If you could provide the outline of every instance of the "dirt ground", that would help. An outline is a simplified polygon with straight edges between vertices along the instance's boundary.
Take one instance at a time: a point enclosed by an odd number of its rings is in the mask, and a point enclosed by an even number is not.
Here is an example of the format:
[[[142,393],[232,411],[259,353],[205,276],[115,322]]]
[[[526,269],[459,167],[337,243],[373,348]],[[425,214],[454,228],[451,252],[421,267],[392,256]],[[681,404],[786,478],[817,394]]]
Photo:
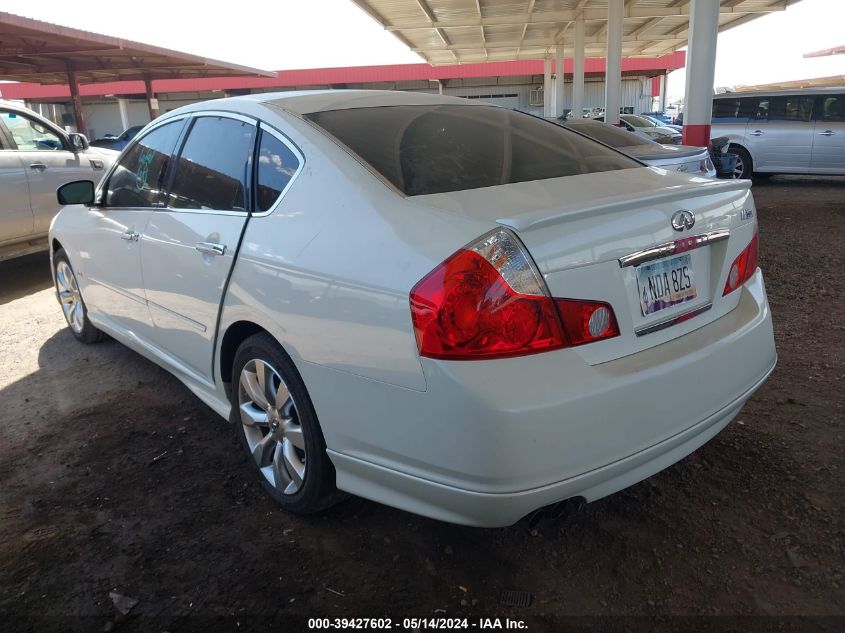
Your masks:
[[[761,258],[773,311],[780,362],[774,374],[727,429],[699,451],[645,482],[560,518],[492,530],[465,528],[429,520],[353,498],[316,517],[300,518],[278,511],[260,489],[230,428],[165,372],[115,342],[83,347],[68,334],[50,289],[47,256],[36,256],[0,265],[0,630],[127,630],[140,631],[249,630],[260,625],[282,630],[306,630],[302,616],[447,616],[528,618],[531,630],[556,630],[564,623],[585,630],[602,630],[622,622],[625,630],[692,629],[694,623],[722,623],[730,630],[845,631],[845,480],[843,405],[845,401],[845,179],[778,177],[755,183],[761,238]],[[503,607],[499,592],[524,589],[534,595],[529,607]],[[126,616],[120,615],[109,595],[112,591],[139,601]],[[720,618],[678,620],[676,616],[732,616]],[[592,616],[642,616],[597,619]]]

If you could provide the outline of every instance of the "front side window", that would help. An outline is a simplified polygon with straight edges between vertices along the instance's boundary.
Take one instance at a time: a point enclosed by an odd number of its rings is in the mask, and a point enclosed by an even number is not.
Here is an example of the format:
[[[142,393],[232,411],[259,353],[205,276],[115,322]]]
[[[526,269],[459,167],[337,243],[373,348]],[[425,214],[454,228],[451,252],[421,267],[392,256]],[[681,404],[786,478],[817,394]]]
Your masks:
[[[250,161],[254,145],[255,125],[230,118],[206,116],[195,120],[177,160],[173,179],[168,194],[168,206],[173,208],[230,211],[247,211],[247,189]]]
[[[545,120],[519,112],[493,106],[435,105],[409,105],[346,109],[312,113],[306,116],[319,127],[343,144],[400,191],[409,196],[458,191],[528,181],[607,171],[641,167],[640,163],[591,140]]]
[[[772,97],[769,102],[768,117],[768,121],[788,121],[809,122],[812,109],[813,98],[809,96],[790,95],[786,96]]]
[[[151,131],[130,148],[117,165],[108,182],[105,202],[106,206],[119,207],[150,207],[158,203],[167,167],[184,122],[180,120],[165,124]]]
[[[820,103],[818,119],[825,122],[845,122],[845,94],[837,95],[826,95],[819,97]]]
[[[0,118],[11,135],[14,142],[19,150],[43,150],[52,151],[64,149],[64,144],[60,136],[42,123],[16,112],[6,111],[0,111]]]
[[[274,204],[300,166],[300,161],[287,145],[266,131],[262,131],[259,146],[257,170],[257,180],[256,211],[261,212],[268,211]]]

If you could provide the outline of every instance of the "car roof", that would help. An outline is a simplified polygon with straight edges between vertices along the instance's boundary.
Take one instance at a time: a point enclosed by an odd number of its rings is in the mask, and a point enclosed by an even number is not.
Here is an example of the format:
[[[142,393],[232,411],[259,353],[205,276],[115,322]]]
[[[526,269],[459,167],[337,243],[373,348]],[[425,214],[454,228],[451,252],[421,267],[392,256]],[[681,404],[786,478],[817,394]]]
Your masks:
[[[264,93],[245,95],[209,102],[209,108],[224,101],[228,105],[235,105],[238,101],[243,102],[247,101],[280,108],[301,115],[324,111],[358,108],[406,105],[432,105],[445,104],[467,106],[478,106],[501,107],[486,103],[482,104],[463,98],[418,92],[379,90],[317,90]]]
[[[759,90],[735,92],[728,92],[714,95],[714,99],[751,97],[772,95],[777,96],[799,95],[804,94],[810,95],[837,94],[845,93],[845,85],[838,87],[822,87],[802,88],[788,89],[766,90]]]

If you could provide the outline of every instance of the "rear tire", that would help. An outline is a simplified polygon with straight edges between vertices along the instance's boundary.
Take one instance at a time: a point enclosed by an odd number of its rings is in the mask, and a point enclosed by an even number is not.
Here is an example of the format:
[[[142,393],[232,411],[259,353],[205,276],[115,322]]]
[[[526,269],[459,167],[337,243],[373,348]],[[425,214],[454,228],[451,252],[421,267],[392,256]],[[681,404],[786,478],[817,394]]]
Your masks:
[[[105,339],[106,335],[92,324],[88,318],[88,313],[72,267],[64,249],[60,249],[53,254],[53,265],[54,279],[57,296],[70,331],[77,340],[87,344],[97,343]]]
[[[747,150],[740,146],[730,145],[727,152],[737,157],[737,163],[732,176],[733,179],[750,179],[753,174],[753,162],[751,157]]]
[[[237,350],[233,364],[231,397],[232,411],[230,419],[254,469],[258,471],[262,487],[284,509],[297,514],[317,513],[344,498],[335,488],[336,473],[326,452],[326,446],[313,405],[298,371],[285,351],[269,334],[263,332],[246,339]]]

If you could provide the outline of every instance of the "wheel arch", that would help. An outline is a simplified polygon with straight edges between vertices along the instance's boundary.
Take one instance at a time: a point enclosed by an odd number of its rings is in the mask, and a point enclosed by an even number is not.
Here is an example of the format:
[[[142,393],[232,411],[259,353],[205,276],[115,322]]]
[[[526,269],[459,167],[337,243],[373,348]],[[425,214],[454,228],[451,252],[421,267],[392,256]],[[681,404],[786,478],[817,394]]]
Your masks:
[[[232,323],[227,327],[221,338],[219,349],[219,357],[218,370],[221,381],[225,385],[231,385],[233,364],[237,350],[244,341],[253,335],[264,332],[272,335],[267,329],[252,321],[246,320],[240,320]]]

